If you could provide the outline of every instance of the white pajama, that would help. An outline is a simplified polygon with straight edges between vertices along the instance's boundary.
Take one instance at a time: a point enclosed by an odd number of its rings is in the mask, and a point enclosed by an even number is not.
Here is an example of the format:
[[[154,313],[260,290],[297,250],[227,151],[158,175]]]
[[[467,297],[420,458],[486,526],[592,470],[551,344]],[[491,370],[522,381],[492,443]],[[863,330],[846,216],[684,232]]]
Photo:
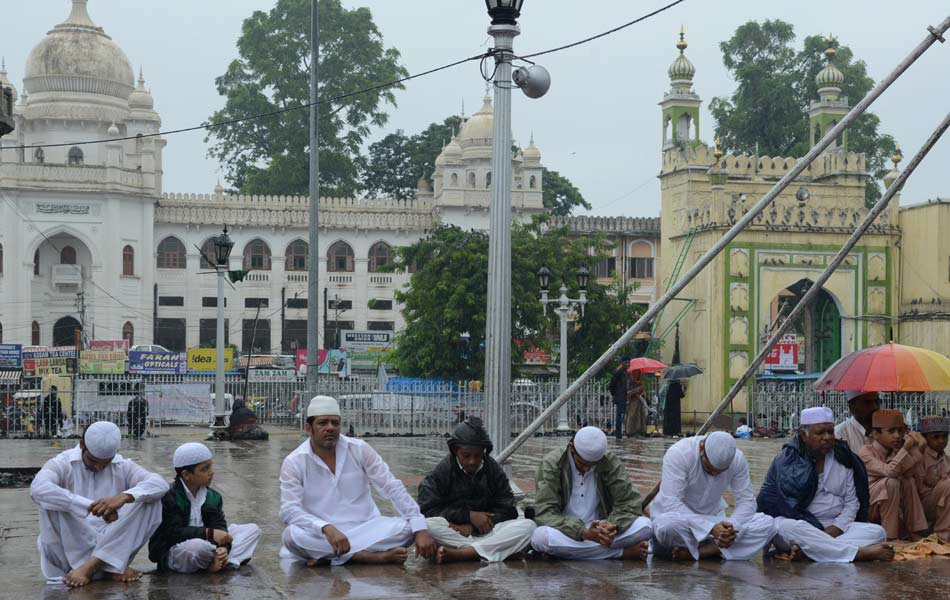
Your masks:
[[[625,548],[650,540],[653,534],[650,518],[640,516],[624,531],[616,536],[609,547],[589,540],[574,540],[555,528],[543,526],[537,528],[531,538],[531,545],[537,551],[564,559],[593,560],[621,558]]]
[[[217,546],[213,543],[206,540],[196,538],[187,540],[173,546],[169,550],[167,562],[170,570],[182,573],[191,573],[201,570],[206,570],[212,563]],[[255,524],[233,524],[228,526],[228,532],[232,538],[231,549],[229,553],[227,564],[235,568],[251,558],[256,547],[261,537],[261,529]]]
[[[307,560],[330,559],[330,565],[337,566],[344,564],[359,551],[382,552],[401,547],[407,547],[413,543],[414,532],[405,518],[380,516],[363,523],[333,523],[334,527],[346,536],[350,543],[350,552],[336,558],[332,547],[322,532],[309,530],[297,525],[288,525],[282,535],[283,548],[280,553],[280,558],[297,558]]]
[[[835,538],[805,521],[778,517],[774,519],[776,524],[776,533],[773,543],[778,551],[789,552],[793,544],[799,546],[806,556],[816,562],[826,562],[845,563],[853,561],[859,548],[885,542],[885,530],[878,524],[853,522],[846,526],[844,534]]]
[[[707,436],[695,436],[678,441],[668,449],[664,457],[660,490],[650,507],[653,520],[655,551],[664,555],[676,547],[686,547],[694,559],[699,559],[699,547],[703,542],[712,541],[710,533],[715,524],[725,521],[732,524],[736,531],[736,539],[729,548],[720,549],[721,556],[728,560],[748,560],[769,545],[774,534],[773,517],[756,512],[756,503],[749,476],[748,464],[741,450],[737,450],[730,466],[715,476],[710,474],[702,466],[699,445]],[[732,489],[736,507],[731,516],[726,517],[725,512],[727,505],[722,496],[727,487]]]
[[[510,556],[527,548],[531,542],[533,533],[536,529],[536,525],[533,521],[526,519],[515,519],[504,521],[495,525],[491,532],[484,535],[474,534],[470,536],[465,536],[450,527],[448,521],[442,517],[432,517],[427,519],[429,530],[438,544],[454,549],[472,547],[482,559],[488,562],[501,562]]]

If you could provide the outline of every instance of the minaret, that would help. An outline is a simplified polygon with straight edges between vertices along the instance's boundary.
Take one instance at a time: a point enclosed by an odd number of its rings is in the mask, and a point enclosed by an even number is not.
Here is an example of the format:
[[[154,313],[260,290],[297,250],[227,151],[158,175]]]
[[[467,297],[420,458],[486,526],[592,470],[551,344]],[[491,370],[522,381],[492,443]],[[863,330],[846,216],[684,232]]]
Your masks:
[[[693,78],[696,71],[694,66],[685,56],[684,52],[687,47],[684,30],[681,25],[680,38],[676,46],[679,50],[679,54],[669,68],[668,72],[671,82],[671,88],[659,104],[662,110],[663,150],[677,146],[686,145],[699,140],[699,108],[702,100],[692,89]]]
[[[809,127],[810,147],[814,145],[849,112],[848,98],[841,96],[841,86],[844,81],[844,74],[832,63],[837,52],[835,48],[836,40],[830,35],[827,40],[828,46],[824,52],[827,62],[825,66],[817,75],[815,80],[818,87],[819,100],[811,102],[809,110]],[[846,130],[843,134],[839,135],[830,148],[846,151],[848,135]]]

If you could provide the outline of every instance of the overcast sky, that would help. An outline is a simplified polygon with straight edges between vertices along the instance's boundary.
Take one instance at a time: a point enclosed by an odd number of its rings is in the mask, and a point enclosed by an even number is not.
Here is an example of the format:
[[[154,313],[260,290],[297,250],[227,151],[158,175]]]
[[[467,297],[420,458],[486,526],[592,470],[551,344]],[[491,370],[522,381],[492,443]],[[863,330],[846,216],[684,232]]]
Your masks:
[[[832,33],[867,63],[871,75],[877,82],[923,39],[927,27],[947,17],[947,0],[879,1],[861,3],[802,0],[795,2],[756,2],[688,0],[665,13],[603,39],[540,59],[552,75],[553,85],[546,97],[532,101],[516,91],[512,108],[515,140],[525,145],[533,131],[545,165],[569,177],[593,205],[593,214],[651,216],[659,212],[660,113],[657,104],[670,85],[666,70],[677,54],[674,46],[681,22],[687,28],[687,55],[696,67],[695,90],[702,97],[701,138],[712,141],[713,122],[706,109],[712,97],[730,95],[735,85],[722,65],[718,45],[747,20],[783,19],[793,24],[800,41],[806,35]],[[223,104],[212,83],[234,57],[242,21],[255,10],[270,10],[275,0],[89,0],[89,14],[125,50],[136,71],[142,66],[166,130],[199,124]],[[482,0],[343,0],[346,6],[369,6],[387,45],[398,48],[407,71],[415,73],[477,53],[489,46],[486,30],[489,21]],[[895,136],[909,159],[946,113],[950,104],[950,44],[936,44],[870,108],[882,118],[882,130]],[[607,30],[667,3],[663,0],[526,0],[521,20],[522,34],[515,42],[518,54],[542,50]],[[485,87],[475,62],[412,81],[397,95],[398,107],[390,107],[390,125],[372,135],[375,140],[398,128],[411,134],[464,108],[469,115],[479,108]],[[69,0],[4,1],[6,24],[0,42],[11,80],[22,90],[23,65],[30,50],[53,25],[64,20],[69,11]],[[208,156],[203,132],[169,136],[164,158],[166,192],[210,193],[221,170]],[[947,167],[950,162],[950,139],[943,139],[909,181],[902,194],[903,205],[950,195]]]

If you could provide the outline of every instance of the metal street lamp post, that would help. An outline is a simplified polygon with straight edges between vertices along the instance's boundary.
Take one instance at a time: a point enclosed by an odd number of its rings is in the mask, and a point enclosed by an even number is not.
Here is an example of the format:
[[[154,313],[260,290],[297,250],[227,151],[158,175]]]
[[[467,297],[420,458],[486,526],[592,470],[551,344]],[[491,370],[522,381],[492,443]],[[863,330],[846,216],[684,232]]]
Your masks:
[[[216,363],[214,413],[214,422],[212,426],[212,434],[216,431],[224,428],[224,419],[227,410],[225,400],[224,371],[224,278],[229,269],[229,259],[234,243],[229,236],[226,225],[221,234],[213,238],[215,257],[215,263],[214,267],[217,275],[217,312],[216,335]]]
[[[538,278],[541,289],[541,301],[545,316],[548,303],[556,305],[554,309],[559,314],[560,354],[559,393],[563,394],[567,387],[567,374],[568,356],[567,333],[568,313],[579,305],[582,316],[587,302],[586,294],[589,277],[589,270],[582,266],[577,273],[577,281],[579,289],[579,299],[572,299],[567,296],[567,288],[563,284],[559,289],[560,296],[556,299],[548,299],[548,292],[550,273],[546,266],[542,266],[537,273]],[[557,428],[557,432],[568,432],[572,431],[569,421],[568,406],[566,402],[560,408]]]

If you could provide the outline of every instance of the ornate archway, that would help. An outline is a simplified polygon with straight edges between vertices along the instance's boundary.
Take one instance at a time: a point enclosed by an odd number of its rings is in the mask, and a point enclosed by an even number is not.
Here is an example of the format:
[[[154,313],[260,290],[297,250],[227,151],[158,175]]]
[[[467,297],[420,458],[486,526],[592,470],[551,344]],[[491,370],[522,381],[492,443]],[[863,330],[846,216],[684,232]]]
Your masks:
[[[53,346],[74,346],[76,343],[76,330],[82,330],[81,324],[74,317],[66,316],[56,321],[53,328]]]

